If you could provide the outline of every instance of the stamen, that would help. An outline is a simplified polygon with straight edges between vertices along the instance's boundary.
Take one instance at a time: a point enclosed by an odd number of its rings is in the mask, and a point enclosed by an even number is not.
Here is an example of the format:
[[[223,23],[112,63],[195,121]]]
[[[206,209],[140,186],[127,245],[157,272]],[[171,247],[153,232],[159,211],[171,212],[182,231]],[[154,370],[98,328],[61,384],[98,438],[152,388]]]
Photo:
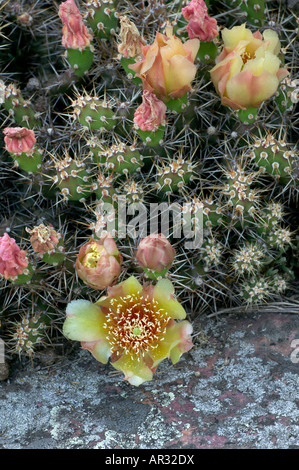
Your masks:
[[[166,327],[170,319],[167,313],[164,309],[158,307],[158,302],[153,299],[151,301],[148,296],[139,296],[132,294],[117,299],[117,305],[116,302],[111,303],[111,307],[108,313],[106,323],[102,326],[107,332],[107,339],[113,352],[119,354],[123,353],[130,356],[135,360],[141,360],[144,355],[149,351],[158,347],[158,343],[164,339],[166,332]]]
[[[243,61],[244,65],[245,65],[247,61],[252,59],[255,57],[253,56],[252,55],[252,54],[246,51],[242,54],[241,53],[241,57]]]

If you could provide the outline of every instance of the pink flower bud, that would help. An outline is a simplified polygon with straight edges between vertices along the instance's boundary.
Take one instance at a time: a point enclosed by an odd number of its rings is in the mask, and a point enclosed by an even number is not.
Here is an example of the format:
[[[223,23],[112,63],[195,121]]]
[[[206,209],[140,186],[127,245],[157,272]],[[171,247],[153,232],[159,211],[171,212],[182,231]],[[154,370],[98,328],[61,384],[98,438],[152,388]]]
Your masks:
[[[81,247],[77,256],[75,267],[78,275],[86,285],[98,290],[102,290],[115,283],[121,272],[121,264],[123,259],[119,252],[116,244],[110,234],[104,234],[99,241],[92,238],[92,239]]]
[[[92,36],[88,31],[86,27],[83,22],[80,12],[75,3],[74,0],[68,0],[60,4],[59,11],[59,17],[61,18],[63,25],[62,33],[63,33],[62,41],[62,45],[66,48],[75,49],[84,49],[91,44],[90,43]]]
[[[58,243],[61,236],[55,231],[51,225],[47,226],[41,224],[37,226],[30,230],[30,229],[26,228],[26,231],[31,234],[30,241],[33,248],[34,252],[41,254],[52,252],[55,248]]]
[[[17,244],[15,240],[5,233],[3,237],[0,237],[0,274],[4,276],[5,279],[13,278],[23,273],[26,268],[27,268],[28,264],[25,251],[20,249]]]
[[[171,245],[167,239],[163,234],[151,234],[142,240],[139,244],[138,249],[136,254],[136,258],[138,263],[141,267],[149,269],[159,273],[165,269],[169,269],[175,257],[175,249]]]
[[[212,18],[208,15],[208,10],[204,0],[192,0],[187,6],[182,9],[182,13],[185,19],[189,22],[186,28],[190,39],[198,38],[202,41],[210,42],[216,37],[218,36],[218,32],[217,23],[216,19]]]
[[[155,94],[145,89],[143,93],[143,101],[141,105],[136,109],[134,116],[134,123],[143,131],[156,131],[161,124],[165,119],[166,111],[167,107],[162,101],[157,98]]]
[[[12,128],[8,127],[3,130],[3,132],[5,135],[4,140],[6,145],[6,149],[9,153],[18,154],[24,153],[32,155],[36,141],[35,134],[34,136],[34,131],[26,128],[18,127]]]

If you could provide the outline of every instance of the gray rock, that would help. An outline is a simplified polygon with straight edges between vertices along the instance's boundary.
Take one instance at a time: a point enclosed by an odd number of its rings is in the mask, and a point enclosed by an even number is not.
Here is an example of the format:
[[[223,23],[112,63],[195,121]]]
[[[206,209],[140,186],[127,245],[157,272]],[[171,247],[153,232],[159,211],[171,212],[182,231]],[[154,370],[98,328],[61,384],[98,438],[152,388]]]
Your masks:
[[[299,390],[298,385],[299,363],[294,346],[294,340],[299,338],[299,315],[269,313],[247,314],[237,316],[199,317],[196,331],[200,332],[196,339],[194,348],[182,357],[179,363],[173,366],[167,360],[161,363],[153,380],[136,387],[129,385],[109,364],[105,366],[99,363],[85,350],[80,350],[54,364],[17,364],[9,379],[0,382],[0,449],[182,449],[219,448],[299,448]]]

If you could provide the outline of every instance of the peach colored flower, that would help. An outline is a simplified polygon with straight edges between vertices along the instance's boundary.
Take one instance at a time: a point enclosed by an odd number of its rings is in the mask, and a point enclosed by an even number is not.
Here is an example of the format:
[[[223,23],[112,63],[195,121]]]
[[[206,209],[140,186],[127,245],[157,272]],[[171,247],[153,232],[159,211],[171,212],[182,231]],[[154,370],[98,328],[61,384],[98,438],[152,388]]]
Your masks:
[[[182,9],[182,13],[184,17],[188,22],[186,28],[190,39],[197,38],[203,41],[209,42],[218,36],[217,20],[213,18],[208,15],[208,10],[206,5],[203,0],[192,0],[187,6]]]
[[[38,226],[34,227],[31,230],[26,227],[26,231],[31,235],[30,240],[31,244],[33,248],[34,252],[41,254],[52,252],[56,246],[59,242],[60,236],[54,229],[52,225],[46,226],[43,223]]]
[[[4,135],[5,135],[4,139],[6,146],[6,150],[10,153],[17,154],[26,153],[32,155],[36,141],[34,131],[27,128],[18,127],[12,128],[8,127],[3,130]]]
[[[174,36],[171,27],[166,27],[166,35],[157,32],[153,45],[147,45],[142,47],[142,60],[134,64],[129,65],[129,68],[135,72],[137,76],[143,80],[144,88],[155,93],[158,98],[165,101],[182,97],[191,89],[191,83],[195,77],[197,67],[193,64],[200,45],[199,39],[192,39],[188,40],[184,43],[178,38]]]
[[[4,236],[0,237],[0,274],[4,276],[5,279],[13,278],[23,273],[28,265],[28,261],[26,257],[26,252],[20,249],[15,240],[16,239],[10,238],[6,231]]]
[[[61,19],[63,24],[62,35],[62,44],[65,48],[76,49],[84,49],[91,44],[90,43],[92,36],[89,32],[86,26],[84,25],[82,17],[79,10],[75,4],[74,0],[68,0],[60,4],[59,11],[59,16]]]
[[[175,250],[165,236],[161,233],[162,234],[152,234],[146,237],[140,242],[137,250],[136,257],[138,263],[141,267],[149,269],[159,273],[166,269],[169,269],[175,257]]]
[[[128,380],[131,384],[137,386],[146,381],[150,381],[160,362],[169,357],[173,364],[177,363],[183,353],[191,349],[193,345],[191,340],[192,326],[186,319],[186,312],[179,302],[173,298],[174,290],[172,283],[166,279],[159,281],[155,286],[151,284],[142,286],[134,276],[113,287],[108,288],[108,295],[101,298],[94,304],[86,300],[75,300],[68,305],[66,312],[67,316],[63,326],[63,333],[69,339],[81,342],[82,348],[90,351],[97,360],[106,364],[111,357],[112,366],[124,373],[124,380]]]
[[[223,105],[231,107],[233,109],[246,109],[250,107],[258,107],[260,103],[269,98],[275,93],[281,80],[287,76],[288,72],[286,69],[280,68],[281,60],[277,57],[280,51],[280,42],[277,33],[272,30],[265,30],[262,35],[259,31],[253,33],[244,25],[234,27],[230,30],[225,28],[222,32],[222,37],[224,46],[222,51],[216,60],[216,64],[210,72],[212,81],[221,99]]]
[[[118,46],[118,50],[120,54],[121,54],[126,58],[130,57],[131,58],[139,58],[142,53],[142,47],[145,43],[144,39],[141,36],[135,24],[129,20],[127,16],[120,16],[119,21],[120,19],[120,38],[121,42]]]
[[[117,280],[121,272],[121,264],[123,259],[119,252],[116,244],[112,237],[109,233],[104,233],[99,240],[97,240],[92,238],[80,248],[75,265],[78,276],[82,279],[85,284],[97,290],[102,290],[111,285]]]
[[[142,103],[135,112],[134,117],[134,123],[143,131],[156,131],[161,124],[165,121],[166,112],[167,108],[163,101],[159,100],[156,95],[148,90],[143,91]]]

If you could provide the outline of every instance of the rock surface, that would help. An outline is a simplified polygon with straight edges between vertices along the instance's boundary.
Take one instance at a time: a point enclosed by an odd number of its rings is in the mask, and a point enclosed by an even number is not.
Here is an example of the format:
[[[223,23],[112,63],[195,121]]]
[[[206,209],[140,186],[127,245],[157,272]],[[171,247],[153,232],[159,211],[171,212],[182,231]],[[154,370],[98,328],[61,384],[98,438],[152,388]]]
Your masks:
[[[197,327],[196,345],[175,367],[166,361],[160,365],[153,381],[134,388],[122,380],[122,375],[115,373],[110,365],[104,366],[96,362],[88,352],[83,350],[76,351],[73,358],[67,358],[50,365],[29,365],[16,367],[9,379],[0,382],[0,449],[89,449],[196,449],[237,448],[248,449],[299,448],[299,354],[294,345],[296,338],[299,346],[299,315],[285,313],[253,314],[222,316],[212,318],[200,317]]]

